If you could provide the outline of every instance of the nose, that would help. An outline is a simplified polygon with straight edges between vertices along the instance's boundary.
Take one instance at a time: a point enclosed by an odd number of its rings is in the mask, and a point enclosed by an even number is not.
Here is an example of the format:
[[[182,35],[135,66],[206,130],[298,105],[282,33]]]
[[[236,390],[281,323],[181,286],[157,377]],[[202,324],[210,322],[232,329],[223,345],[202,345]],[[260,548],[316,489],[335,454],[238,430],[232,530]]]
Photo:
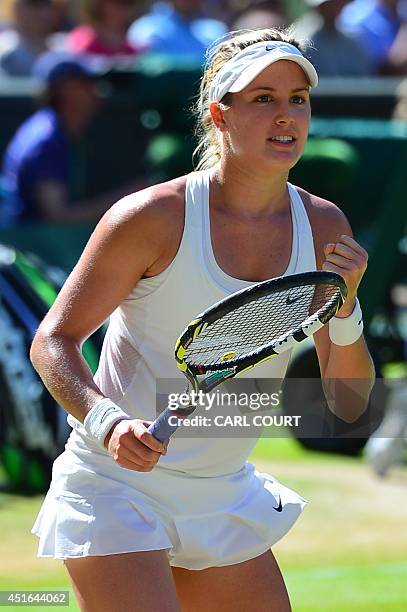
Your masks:
[[[295,120],[291,109],[289,104],[284,102],[279,104],[277,108],[275,108],[275,113],[274,118],[276,125],[289,125],[293,124]]]

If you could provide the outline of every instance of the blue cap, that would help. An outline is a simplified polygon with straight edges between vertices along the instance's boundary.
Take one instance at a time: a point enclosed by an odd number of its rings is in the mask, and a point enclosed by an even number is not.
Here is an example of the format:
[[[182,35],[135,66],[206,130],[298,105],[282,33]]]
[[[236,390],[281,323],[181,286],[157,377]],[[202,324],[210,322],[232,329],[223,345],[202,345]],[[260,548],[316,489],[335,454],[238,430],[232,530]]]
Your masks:
[[[32,75],[37,79],[45,86],[50,87],[54,86],[63,80],[70,77],[79,77],[92,79],[97,76],[97,72],[87,65],[84,60],[76,55],[60,52],[50,51],[42,54],[34,64],[32,71]]]

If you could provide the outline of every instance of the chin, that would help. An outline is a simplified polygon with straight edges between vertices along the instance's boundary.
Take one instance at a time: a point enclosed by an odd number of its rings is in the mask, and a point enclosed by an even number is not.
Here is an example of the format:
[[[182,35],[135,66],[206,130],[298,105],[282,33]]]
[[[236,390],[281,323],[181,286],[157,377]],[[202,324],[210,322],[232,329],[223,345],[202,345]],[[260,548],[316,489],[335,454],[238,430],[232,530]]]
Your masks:
[[[287,153],[282,155],[276,155],[274,154],[267,156],[267,162],[269,166],[276,168],[280,168],[285,171],[289,172],[299,161],[300,157],[297,153]]]
[[[297,158],[288,160],[286,159],[284,160],[272,158],[268,158],[268,159],[256,162],[256,168],[264,168],[265,171],[270,172],[275,172],[288,174],[293,167],[294,167],[298,160]]]

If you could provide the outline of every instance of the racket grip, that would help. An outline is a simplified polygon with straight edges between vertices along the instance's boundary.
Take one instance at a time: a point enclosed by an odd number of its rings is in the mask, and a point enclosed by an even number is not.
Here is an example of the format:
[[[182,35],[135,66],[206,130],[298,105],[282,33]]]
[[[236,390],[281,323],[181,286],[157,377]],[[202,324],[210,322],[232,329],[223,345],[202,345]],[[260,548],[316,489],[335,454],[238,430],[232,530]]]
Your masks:
[[[160,415],[148,428],[148,430],[158,441],[163,442],[171,436],[178,428],[177,419],[176,419],[176,424],[170,424],[169,418],[176,416],[175,411],[167,407]]]

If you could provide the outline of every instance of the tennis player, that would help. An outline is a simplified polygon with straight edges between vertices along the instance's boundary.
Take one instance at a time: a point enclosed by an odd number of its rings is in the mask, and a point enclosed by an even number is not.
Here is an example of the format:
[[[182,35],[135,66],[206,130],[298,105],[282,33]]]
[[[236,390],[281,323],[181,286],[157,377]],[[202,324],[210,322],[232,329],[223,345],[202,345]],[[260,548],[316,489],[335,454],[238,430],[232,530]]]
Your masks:
[[[289,171],[299,159],[306,142],[310,119],[310,89],[317,85],[317,73],[288,31],[260,30],[234,33],[214,46],[203,75],[198,106],[200,135],[198,171],[131,195],[112,206],[97,227],[80,260],[39,329],[32,345],[32,360],[48,388],[68,412],[73,431],[64,452],[54,463],[52,484],[32,532],[40,537],[39,556],[63,559],[82,610],[100,612],[158,611],[289,611],[290,605],[285,585],[271,548],[291,528],[305,505],[303,498],[268,475],[257,473],[246,460],[257,441],[251,438],[192,438],[175,435],[166,447],[150,435],[146,428],[155,417],[155,379],[176,377],[172,348],[179,333],[196,314],[236,290],[270,277],[321,269],[342,274],[348,286],[348,296],[337,317],[315,337],[322,377],[373,379],[373,366],[362,335],[361,311],[355,294],[367,265],[367,252],[354,240],[347,220],[336,206],[287,183]],[[110,316],[99,368],[94,380],[81,354],[81,344]],[[256,376],[284,377],[289,359],[287,352],[259,366]],[[358,416],[345,406],[338,415],[350,422]]]

